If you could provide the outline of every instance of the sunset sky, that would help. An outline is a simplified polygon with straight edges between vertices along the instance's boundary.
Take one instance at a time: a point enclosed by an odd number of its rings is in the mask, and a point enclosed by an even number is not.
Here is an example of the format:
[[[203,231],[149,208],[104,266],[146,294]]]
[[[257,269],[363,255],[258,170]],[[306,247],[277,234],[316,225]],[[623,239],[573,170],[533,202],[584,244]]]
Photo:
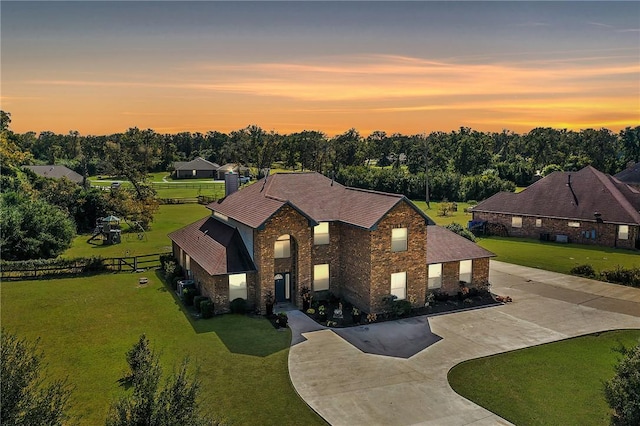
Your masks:
[[[253,124],[283,133],[305,130],[321,130],[332,136],[355,126],[364,136],[375,130],[408,134],[456,129],[463,126],[485,131],[511,130],[522,133],[539,126],[576,129],[605,127],[615,131],[640,124],[640,2],[134,2],[9,2],[1,1],[1,107],[12,114],[11,128],[16,132],[49,130],[62,133],[77,129],[82,135],[120,132],[134,126],[164,133],[217,130],[226,132]]]

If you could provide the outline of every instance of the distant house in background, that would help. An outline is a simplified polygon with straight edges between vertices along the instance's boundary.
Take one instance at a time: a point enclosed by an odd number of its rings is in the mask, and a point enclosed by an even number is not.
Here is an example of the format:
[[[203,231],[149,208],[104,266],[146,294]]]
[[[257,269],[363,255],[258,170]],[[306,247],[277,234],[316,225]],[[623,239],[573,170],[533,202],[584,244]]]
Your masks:
[[[28,165],[23,167],[32,171],[37,175],[42,177],[49,178],[57,179],[66,178],[75,183],[82,184],[84,179],[83,176],[65,166],[59,165]]]
[[[225,174],[232,172],[237,173],[241,176],[249,176],[251,170],[247,167],[240,166],[235,163],[228,163],[219,167],[217,171],[217,180],[225,180]]]
[[[198,157],[188,162],[174,162],[174,176],[176,179],[191,178],[216,178],[216,172],[221,168],[218,164],[207,161],[201,157]]]
[[[613,176],[623,183],[635,186],[640,188],[640,162],[636,163],[630,162],[625,170],[624,170]]]
[[[578,172],[555,172],[533,184],[520,193],[501,192],[480,203],[472,209],[474,222],[485,222],[490,225],[489,229],[502,230],[505,235],[561,242],[567,242],[633,249],[640,249],[640,190],[624,183],[616,178],[601,172],[589,165]]]

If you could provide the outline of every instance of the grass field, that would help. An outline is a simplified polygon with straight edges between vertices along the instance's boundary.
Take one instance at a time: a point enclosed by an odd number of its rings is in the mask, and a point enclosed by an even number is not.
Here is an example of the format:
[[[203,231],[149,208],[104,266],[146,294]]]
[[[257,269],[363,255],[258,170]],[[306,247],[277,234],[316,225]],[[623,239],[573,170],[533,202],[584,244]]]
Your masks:
[[[442,202],[430,202],[430,207],[428,209],[425,201],[412,200],[414,204],[425,212],[437,225],[444,226],[454,222],[461,224],[462,226],[466,228],[467,224],[472,218],[471,213],[466,213],[465,211],[470,205],[469,203],[459,202],[457,204],[458,208],[457,212],[451,212],[450,215],[444,216],[440,216],[439,213],[441,208]]]
[[[632,251],[603,247],[597,247],[575,244],[561,244],[550,242],[542,242],[535,240],[510,237],[491,237],[478,239],[478,244],[496,254],[495,260],[568,274],[575,265],[591,264],[597,272],[606,269],[612,269],[619,265],[627,267],[637,267],[640,263],[640,253]]]
[[[145,239],[139,241],[137,233],[122,233],[122,244],[112,245],[93,245],[86,242],[91,235],[80,235],[73,240],[71,248],[64,252],[62,256],[67,258],[95,256],[110,257],[135,256],[170,251],[171,243],[167,234],[209,215],[210,211],[205,206],[198,204],[182,204],[178,205],[161,205],[154,218],[151,230],[145,233]],[[123,230],[129,229],[125,223]]]
[[[613,350],[621,342],[627,346],[636,345],[640,338],[640,330],[617,331],[591,335],[465,362],[453,368],[448,375],[449,382],[456,392],[517,425],[607,425],[610,413],[602,392],[602,383],[614,376],[613,367],[621,356]]]
[[[138,339],[140,334],[145,333],[160,356],[165,373],[173,372],[186,355],[199,368],[201,406],[206,412],[238,425],[324,424],[296,394],[289,380],[287,362],[290,331],[276,331],[267,320],[237,315],[226,315],[207,320],[190,321],[181,309],[172,292],[168,292],[155,273],[148,272],[149,284],[143,287],[137,286],[140,274],[120,273],[80,278],[25,282],[3,282],[0,288],[3,327],[29,339],[41,338],[40,349],[44,351],[48,375],[52,378],[67,377],[75,387],[72,399],[72,413],[81,425],[103,424],[110,402],[126,392],[117,382],[127,370],[125,354]]]

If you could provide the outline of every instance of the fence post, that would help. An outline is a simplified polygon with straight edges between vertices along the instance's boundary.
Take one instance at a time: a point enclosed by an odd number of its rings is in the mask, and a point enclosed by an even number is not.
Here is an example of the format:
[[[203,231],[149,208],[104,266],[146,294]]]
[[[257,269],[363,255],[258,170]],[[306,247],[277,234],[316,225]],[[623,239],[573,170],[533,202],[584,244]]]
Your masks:
[[[138,268],[137,267],[137,261],[138,257],[136,256],[134,256],[134,272],[136,272]]]

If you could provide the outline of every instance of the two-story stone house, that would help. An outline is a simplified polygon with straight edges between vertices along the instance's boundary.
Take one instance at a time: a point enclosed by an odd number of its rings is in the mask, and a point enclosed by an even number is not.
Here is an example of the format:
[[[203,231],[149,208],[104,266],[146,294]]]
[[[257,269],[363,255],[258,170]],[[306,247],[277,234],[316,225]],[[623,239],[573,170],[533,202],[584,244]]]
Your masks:
[[[404,196],[346,187],[318,173],[283,173],[272,175],[207,206],[213,215],[170,234],[174,255],[197,284],[202,293],[218,301],[216,311],[225,311],[230,300],[241,297],[264,312],[267,292],[272,292],[277,302],[289,301],[300,307],[302,289],[307,288],[314,292],[330,291],[367,312],[381,311],[383,296],[391,294],[412,301],[416,307],[423,305],[428,291],[437,288],[453,293],[457,292],[461,278],[471,285],[486,285],[488,281],[489,259],[491,253],[444,229],[434,230],[435,240],[448,247],[441,250],[429,245],[428,230],[434,228],[432,220]]]

